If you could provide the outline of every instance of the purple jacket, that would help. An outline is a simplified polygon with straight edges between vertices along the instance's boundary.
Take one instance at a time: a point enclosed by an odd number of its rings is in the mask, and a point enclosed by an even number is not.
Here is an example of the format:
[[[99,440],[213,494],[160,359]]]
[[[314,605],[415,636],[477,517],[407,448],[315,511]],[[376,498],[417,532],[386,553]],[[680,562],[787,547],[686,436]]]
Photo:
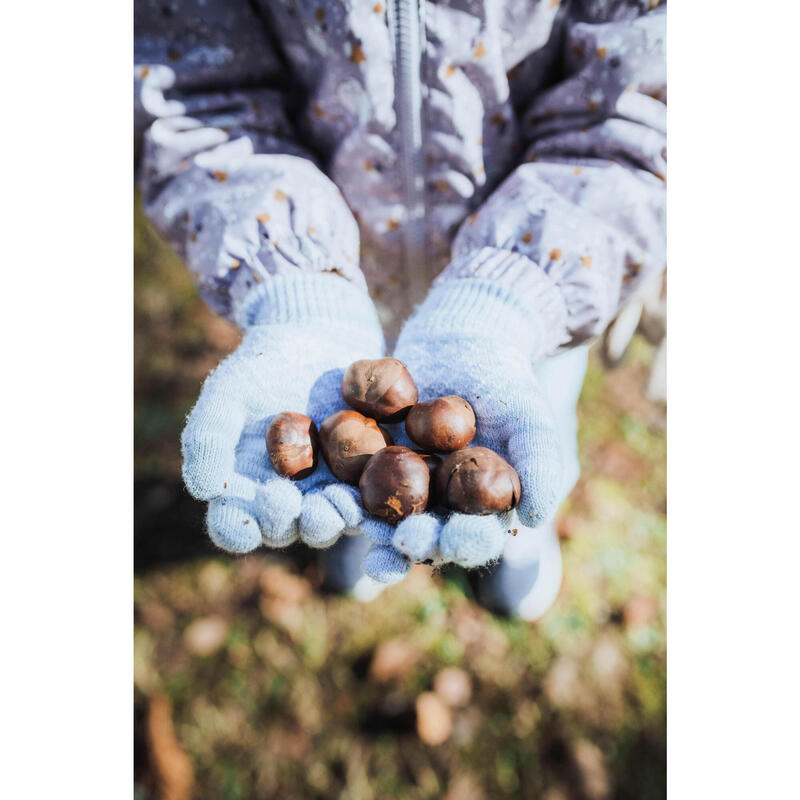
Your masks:
[[[664,230],[666,154],[665,5],[655,0],[169,0],[135,0],[136,133],[142,156],[141,175],[146,212],[185,259],[209,305],[234,321],[250,289],[273,274],[331,270],[370,289],[389,328],[421,296],[434,274],[492,277],[528,293],[547,322],[550,337],[539,356],[599,334],[635,288],[665,266]]]

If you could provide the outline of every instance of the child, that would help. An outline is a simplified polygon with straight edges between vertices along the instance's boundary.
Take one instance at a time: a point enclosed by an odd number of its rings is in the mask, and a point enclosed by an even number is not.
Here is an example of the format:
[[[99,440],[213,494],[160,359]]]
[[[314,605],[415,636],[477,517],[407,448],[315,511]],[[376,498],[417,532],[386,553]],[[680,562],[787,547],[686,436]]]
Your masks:
[[[532,620],[552,603],[561,581],[561,558],[551,519],[578,476],[574,410],[586,366],[586,342],[602,333],[627,298],[665,267],[665,8],[656,0],[296,0],[136,0],[136,127],[145,210],[184,258],[208,304],[244,330],[242,345],[208,378],[183,434],[184,478],[192,495],[208,502],[208,530],[216,544],[235,553],[302,540],[318,549],[332,546],[345,531],[370,537],[346,537],[339,572],[353,585],[346,554],[368,546],[356,591],[363,597],[404,576],[413,560],[477,567],[506,556],[483,581],[492,602]],[[495,448],[518,469],[523,491],[517,512],[501,517],[416,515],[394,529],[363,514],[356,489],[337,482],[324,466],[299,483],[277,478],[264,454],[264,434],[270,417],[284,410],[302,411],[319,422],[342,405],[338,382],[349,362],[386,354],[382,322],[392,338],[401,320],[421,301],[400,332],[393,354],[408,365],[424,399],[445,394],[463,395],[476,411],[479,444]]]

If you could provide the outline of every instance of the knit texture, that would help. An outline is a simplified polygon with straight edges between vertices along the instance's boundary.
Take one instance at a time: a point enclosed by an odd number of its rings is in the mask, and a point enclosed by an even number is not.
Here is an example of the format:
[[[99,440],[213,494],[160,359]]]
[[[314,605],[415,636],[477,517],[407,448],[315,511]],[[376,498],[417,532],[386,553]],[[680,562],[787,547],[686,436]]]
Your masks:
[[[453,562],[471,569],[498,560],[512,531],[528,531],[551,519],[577,475],[574,411],[586,363],[585,351],[549,359],[535,368],[532,361],[543,332],[536,315],[525,313],[512,289],[489,280],[457,279],[439,283],[405,326],[394,355],[408,366],[419,388],[421,401],[453,393],[466,399],[476,411],[477,434],[472,444],[488,447],[505,457],[519,473],[523,493],[518,508],[509,514],[478,516],[454,512],[445,516],[429,513],[408,518],[395,528],[373,519],[362,528],[378,548],[391,547],[411,561]],[[412,446],[401,425],[392,430],[397,443]],[[551,389],[545,389],[535,375],[539,370],[547,379]],[[554,412],[553,400],[557,401],[558,413]]]
[[[530,358],[535,362],[546,355],[554,353],[566,339],[567,311],[562,291],[537,264],[523,254],[493,247],[483,247],[475,250],[456,255],[434,283],[434,288],[442,286],[443,303],[448,304],[452,311],[451,321],[461,327],[476,325],[498,326],[517,340],[517,344],[530,350]],[[440,307],[440,313],[444,314],[445,308]]]
[[[375,545],[368,551],[363,560],[362,564],[365,574],[375,580],[387,584],[396,583],[403,579],[410,569],[410,562],[393,548],[389,546],[379,546]]]
[[[343,484],[332,475],[321,458],[312,476],[296,482],[277,476],[266,452],[265,433],[274,416],[287,410],[307,414],[319,426],[327,416],[345,407],[339,386],[347,365],[360,358],[376,358],[384,355],[383,336],[373,305],[364,291],[337,275],[307,275],[299,277],[275,276],[251,293],[239,311],[239,321],[246,330],[241,346],[208,377],[182,434],[183,474],[187,488],[194,497],[208,501],[207,525],[210,537],[219,547],[232,552],[247,552],[262,544],[283,548],[297,539],[319,549],[333,544],[345,529],[357,528],[364,515],[356,488]]]

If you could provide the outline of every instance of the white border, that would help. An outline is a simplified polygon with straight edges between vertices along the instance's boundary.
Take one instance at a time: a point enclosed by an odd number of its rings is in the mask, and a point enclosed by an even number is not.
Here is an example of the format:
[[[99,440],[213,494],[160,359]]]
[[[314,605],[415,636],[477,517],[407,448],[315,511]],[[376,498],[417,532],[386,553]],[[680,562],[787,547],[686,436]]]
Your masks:
[[[669,782],[675,798],[789,796],[795,789],[798,698],[797,662],[799,533],[798,510],[797,332],[800,304],[798,230],[798,10],[787,2],[705,4],[673,1],[669,10],[670,182],[669,198],[670,326],[669,365]],[[12,4],[5,10],[0,65],[4,79],[0,151],[3,155],[3,392],[4,575],[0,585],[3,635],[5,758],[0,776],[1,796],[126,797],[132,790],[131,480],[132,474],[131,4],[93,2]]]
[[[0,601],[2,611],[4,767],[0,772],[0,797],[129,797],[132,791],[132,280],[132,4],[95,0],[81,3],[13,3],[4,8],[0,71],[3,76],[0,146],[2,157],[2,328],[3,512],[0,527],[4,546]]]
[[[798,379],[797,330],[800,323],[799,171],[797,6],[789,3],[674,3],[668,11],[669,169],[668,688],[669,796],[679,798],[790,796],[797,791],[796,765],[798,698],[798,567],[800,559],[798,512]]]

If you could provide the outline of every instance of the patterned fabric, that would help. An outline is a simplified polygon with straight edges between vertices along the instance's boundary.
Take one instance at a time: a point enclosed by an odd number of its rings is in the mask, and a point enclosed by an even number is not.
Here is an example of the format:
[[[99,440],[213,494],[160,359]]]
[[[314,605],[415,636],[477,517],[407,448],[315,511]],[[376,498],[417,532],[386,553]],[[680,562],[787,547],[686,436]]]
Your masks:
[[[406,212],[396,108],[393,42],[383,0],[135,0],[135,78],[137,142],[141,141],[143,190],[147,212],[186,260],[202,292],[214,309],[232,319],[255,285],[275,275],[332,271],[358,284],[366,280],[390,331],[408,310],[407,276],[399,268]],[[417,267],[430,280],[434,265],[446,265],[451,244],[453,260],[439,280],[470,279],[463,263],[475,267],[474,253],[486,247],[519,254],[508,273],[494,268],[493,279],[549,304],[541,313],[556,314],[544,356],[600,333],[640,282],[664,268],[665,160],[665,7],[656,0],[424,0],[423,126],[428,262]],[[367,246],[359,257],[358,226]]]

